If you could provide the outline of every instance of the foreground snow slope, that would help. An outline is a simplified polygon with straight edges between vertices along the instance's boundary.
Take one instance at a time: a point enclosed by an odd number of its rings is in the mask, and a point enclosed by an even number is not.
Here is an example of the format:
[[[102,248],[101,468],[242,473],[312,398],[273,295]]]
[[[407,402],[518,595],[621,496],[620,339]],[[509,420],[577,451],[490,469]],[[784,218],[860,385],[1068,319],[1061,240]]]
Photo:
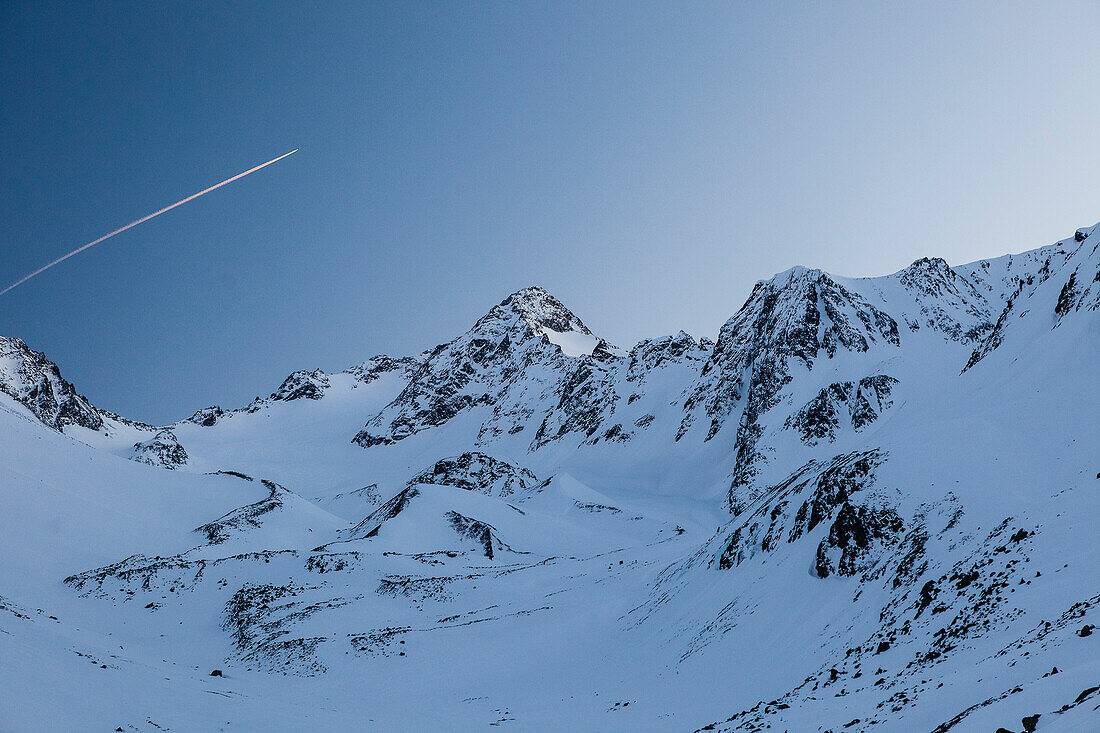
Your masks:
[[[14,338],[0,343],[0,472],[0,650],[1,727],[16,730],[287,730],[374,727],[384,730],[479,730],[495,724],[522,730],[1023,730],[1025,716],[1042,731],[1093,730],[1098,716],[1100,537],[1100,240],[1089,227],[1048,248],[957,267],[926,258],[891,276],[853,279],[797,267],[760,283],[713,341],[681,333],[620,349],[600,338],[546,291],[531,287],[511,295],[455,340],[410,358],[377,357],[339,373],[297,371],[266,398],[234,411],[211,406],[171,426],[146,426],[93,407],[42,357]]]

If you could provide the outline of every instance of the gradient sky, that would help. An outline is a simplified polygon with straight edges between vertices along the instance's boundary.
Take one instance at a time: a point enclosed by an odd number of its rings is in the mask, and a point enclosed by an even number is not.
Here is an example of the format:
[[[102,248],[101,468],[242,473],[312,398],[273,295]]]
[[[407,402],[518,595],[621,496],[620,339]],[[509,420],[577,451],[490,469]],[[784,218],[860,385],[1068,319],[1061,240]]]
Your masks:
[[[271,390],[294,368],[337,370],[377,353],[413,353],[456,336],[506,294],[532,283],[549,288],[596,332],[621,345],[682,329],[711,337],[744,300],[754,282],[798,263],[848,275],[885,275],[924,255],[956,263],[1042,246],[1100,219],[1100,138],[1093,109],[1100,84],[1100,5],[1093,3],[534,3],[15,3],[0,3],[0,286],[132,220],[296,147],[301,152],[76,256],[0,298],[0,334],[19,336],[60,364],[66,377],[97,404],[135,418],[164,424],[212,403],[235,407]]]

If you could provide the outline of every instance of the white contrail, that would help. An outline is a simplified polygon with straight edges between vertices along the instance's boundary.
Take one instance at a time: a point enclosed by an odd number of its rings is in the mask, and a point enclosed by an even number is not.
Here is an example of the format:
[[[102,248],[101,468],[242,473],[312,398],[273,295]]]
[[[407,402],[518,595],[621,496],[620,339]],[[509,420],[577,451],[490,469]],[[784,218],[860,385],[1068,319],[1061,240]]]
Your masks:
[[[40,268],[0,291],[1,296],[32,278],[71,257],[131,228],[179,206],[261,169],[292,154],[299,149],[295,149],[285,154],[232,177],[126,225],[108,234],[78,248]]]

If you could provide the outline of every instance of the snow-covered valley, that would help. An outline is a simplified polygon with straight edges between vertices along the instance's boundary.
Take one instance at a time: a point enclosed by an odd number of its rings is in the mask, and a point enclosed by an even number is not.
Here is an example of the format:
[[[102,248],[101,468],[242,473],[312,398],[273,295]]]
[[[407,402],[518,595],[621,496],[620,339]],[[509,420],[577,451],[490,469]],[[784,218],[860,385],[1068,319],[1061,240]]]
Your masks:
[[[757,285],[713,340],[679,333],[621,348],[594,334],[563,304],[540,287],[514,292],[454,340],[409,357],[376,356],[341,372],[296,371],[266,397],[240,408],[207,407],[167,427],[141,424],[91,405],[48,359],[12,336],[0,343],[0,731],[370,730],[665,731],[1100,731],[1100,430],[1100,232],[1091,226],[1058,243],[1024,253],[952,267],[928,258],[888,277],[846,278],[797,266]]]

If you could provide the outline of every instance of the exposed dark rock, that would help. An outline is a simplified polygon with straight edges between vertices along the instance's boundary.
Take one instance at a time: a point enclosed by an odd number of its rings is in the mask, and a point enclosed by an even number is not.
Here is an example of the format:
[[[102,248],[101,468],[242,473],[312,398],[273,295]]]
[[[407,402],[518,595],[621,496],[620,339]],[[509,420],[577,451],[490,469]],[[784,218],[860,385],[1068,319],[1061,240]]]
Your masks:
[[[219,406],[216,405],[201,409],[195,412],[187,421],[205,427],[210,427],[216,424],[217,420],[227,413]]]
[[[1061,290],[1054,310],[1055,314],[1061,317],[1067,314],[1074,306],[1079,295],[1076,285],[1076,271],[1071,273],[1069,278]]]
[[[467,452],[455,457],[442,459],[409,480],[408,486],[420,483],[446,485],[479,492],[488,495],[504,497],[517,493],[522,493],[539,485],[540,481],[532,472],[518,465],[478,452]]]
[[[701,364],[708,358],[714,346],[713,342],[705,338],[697,339],[681,330],[676,335],[644,340],[635,345],[630,351],[627,369],[626,380],[636,385],[642,385],[658,370],[674,365],[689,364],[694,363]]]
[[[177,469],[187,463],[188,455],[185,449],[179,442],[174,432],[169,428],[163,428],[147,441],[134,444],[130,459],[137,462],[169,469]]]
[[[608,512],[614,514],[620,514],[622,510],[616,507],[602,504],[576,501],[574,501],[574,506],[583,511],[592,513],[593,512]]]
[[[499,549],[510,549],[496,537],[497,530],[492,525],[460,514],[454,511],[447,511],[446,516],[451,525],[459,536],[475,540],[480,546],[486,557],[490,559],[494,559],[494,544]]]
[[[532,447],[537,448],[559,439],[571,433],[579,433],[590,439],[596,434],[605,416],[612,412],[619,396],[614,388],[612,375],[607,363],[582,358],[572,371],[563,381],[557,391],[559,398],[557,403],[543,420],[536,432]]]
[[[819,544],[815,568],[818,576],[824,578],[833,573],[848,576],[854,575],[863,568],[863,560],[868,556],[872,543],[877,540],[883,541],[891,538],[901,531],[903,524],[896,511],[891,508],[856,505],[846,502],[841,508],[829,531],[829,535]],[[834,559],[836,549],[840,551],[839,558]]]
[[[842,419],[857,431],[876,420],[881,413],[892,405],[890,395],[892,388],[899,381],[889,376],[880,374],[861,378],[857,384],[849,381],[834,383],[819,391],[818,395],[785,421],[785,428],[798,430],[802,442],[812,446],[823,440],[830,442],[836,439],[836,431],[840,426]]]
[[[347,539],[360,539],[376,536],[384,522],[400,514],[420,492],[415,486],[408,486],[374,511],[347,532]],[[317,548],[318,552],[328,545]]]
[[[998,348],[1002,344],[1009,326],[1014,316],[1021,316],[1029,311],[1025,303],[1044,282],[1059,272],[1061,268],[1068,260],[1073,251],[1062,248],[1045,248],[1041,265],[1032,267],[1024,274],[1016,275],[1013,279],[1014,285],[1005,300],[1003,308],[992,329],[987,332],[974,350],[963,370],[965,372]],[[1075,274],[1070,277],[1069,290],[1063,285],[1063,292],[1055,311],[1067,312],[1076,296],[1068,291],[1077,291]]]
[[[929,580],[922,586],[916,614],[918,616],[929,606],[939,592],[934,580]]]
[[[227,475],[246,480],[250,482],[254,480],[252,477],[237,471],[229,470],[219,470],[213,473],[216,475]]]
[[[408,379],[422,363],[419,359],[412,357],[393,358],[385,355],[378,355],[361,364],[345,369],[344,372],[353,375],[358,383],[364,384],[370,384],[382,376],[396,372],[400,374],[402,378]]]
[[[1078,704],[1084,701],[1094,693],[1099,690],[1100,690],[1100,686],[1095,686],[1093,687],[1087,688],[1080,693],[1075,700],[1075,703]]]
[[[326,637],[306,637],[294,635],[292,627],[320,611],[345,605],[348,601],[339,599],[308,603],[298,599],[305,591],[314,589],[293,585],[279,586],[271,584],[246,584],[236,591],[224,607],[223,628],[229,632],[243,660],[267,669],[277,669],[308,675],[324,672],[326,668],[315,657],[317,646],[328,641]]]
[[[700,406],[711,422],[704,440],[710,440],[722,429],[728,417],[741,405],[735,445],[735,462],[729,496],[730,510],[738,514],[756,494],[748,489],[758,472],[756,463],[764,457],[756,449],[763,429],[759,419],[777,404],[781,390],[791,381],[791,368],[795,362],[811,370],[817,358],[832,358],[838,351],[867,352],[874,343],[897,346],[901,343],[895,320],[818,269],[795,268],[768,281],[758,283],[744,306],[722,327],[712,355],[703,368],[699,382],[689,391],[678,439],[690,429],[696,411]]]
[[[965,588],[968,586],[979,577],[979,573],[976,569],[972,571],[955,576],[951,579],[956,580],[955,587],[960,590]]]
[[[739,564],[758,550],[771,553],[780,541],[795,542],[825,521],[833,519],[841,507],[848,506],[853,493],[867,490],[874,482],[874,468],[885,459],[885,453],[873,450],[841,454],[826,462],[812,461],[803,466],[781,483],[766,490],[756,509],[738,520],[738,524],[727,540],[719,558],[719,568],[726,569]],[[855,556],[867,548],[853,547],[848,552],[849,563],[854,562]]]
[[[104,423],[99,411],[84,397],[78,394],[72,384],[63,379],[57,365],[47,359],[44,354],[31,350],[21,339],[10,337],[0,337],[0,389],[22,403],[44,424],[60,432],[68,425],[80,426],[97,431],[103,429]]]
[[[528,424],[531,416],[511,393],[512,385],[521,394],[529,383],[529,368],[536,364],[548,368],[551,374],[560,374],[570,368],[573,361],[547,339],[546,330],[592,334],[577,317],[545,290],[535,287],[516,292],[492,309],[466,333],[450,342],[436,347],[414,373],[405,389],[355,436],[353,441],[365,447],[399,441],[428,428],[442,425],[460,413],[480,405],[493,406],[497,413],[482,428],[493,435],[512,431],[518,423]],[[595,355],[584,358],[590,363],[598,363]]]
[[[741,421],[744,426],[769,408],[779,390],[789,379],[788,361],[797,359],[809,369],[821,354],[831,358],[840,349],[864,353],[876,341],[896,345],[900,343],[896,322],[857,294],[849,290],[821,271],[795,268],[768,281],[757,283],[747,302],[722,328],[713,352],[702,373],[710,377],[693,392],[684,407],[690,412],[701,401],[711,424],[706,437],[711,438],[721,429],[725,419],[744,396],[756,393],[744,410],[753,419]]]
[[[921,258],[897,275],[899,282],[914,295],[919,307],[919,314],[914,314],[913,320],[906,319],[911,330],[918,330],[922,327],[938,331],[954,341],[969,342],[979,339],[992,328],[990,306],[986,298],[970,280],[954,270],[941,258]]]

